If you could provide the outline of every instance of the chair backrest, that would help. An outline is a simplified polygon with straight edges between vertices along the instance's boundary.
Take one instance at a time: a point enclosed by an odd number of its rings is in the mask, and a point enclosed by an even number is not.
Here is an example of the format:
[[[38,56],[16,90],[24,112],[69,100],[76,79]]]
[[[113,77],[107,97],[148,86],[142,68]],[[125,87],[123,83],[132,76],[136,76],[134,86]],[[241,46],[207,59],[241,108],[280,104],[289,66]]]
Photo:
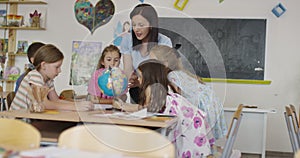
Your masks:
[[[15,96],[15,92],[13,91],[11,92],[9,92],[6,98],[7,106],[7,107],[5,108],[10,109],[11,104]]]
[[[297,121],[298,120],[297,117],[295,110],[295,107],[292,105],[287,105],[289,106],[285,106],[285,110],[284,114],[286,122],[289,135],[291,144],[292,146],[293,152],[295,153],[299,150],[300,146],[299,126],[299,125]]]
[[[140,127],[126,126],[113,125],[103,124],[88,124],[86,125],[82,125],[70,128],[64,131],[59,137],[58,142],[58,146],[61,147],[72,148],[90,151],[96,151],[104,153],[115,153],[122,154],[127,156],[150,157],[162,157],[166,158],[175,157],[175,148],[173,144],[164,136],[152,130]]]
[[[293,113],[293,118],[295,119],[296,127],[299,128],[299,122],[297,116],[298,118],[295,106],[291,104],[289,104],[289,106]]]
[[[242,112],[243,106],[244,105],[240,104],[234,114],[231,123],[229,130],[228,128],[227,138],[223,149],[221,158],[226,158],[230,157],[232,150],[236,137],[238,130],[242,117]]]
[[[25,150],[39,148],[40,146],[41,135],[39,131],[36,128],[29,124],[20,120],[11,119],[5,118],[0,118],[0,141],[1,147],[4,147],[5,149],[20,150]]]
[[[4,98],[2,96],[1,98],[0,101],[1,99],[0,104],[0,108],[1,106],[0,111],[4,110],[3,109],[3,106],[5,106],[1,103],[3,103],[2,99]],[[0,87],[0,91],[2,94],[3,90],[3,87],[1,85]]]
[[[74,101],[75,95],[75,91],[70,89],[71,90],[67,89],[69,90],[64,90],[61,92],[59,98],[60,96],[60,99],[71,101]]]
[[[294,158],[300,158],[300,150],[299,150],[294,154]]]

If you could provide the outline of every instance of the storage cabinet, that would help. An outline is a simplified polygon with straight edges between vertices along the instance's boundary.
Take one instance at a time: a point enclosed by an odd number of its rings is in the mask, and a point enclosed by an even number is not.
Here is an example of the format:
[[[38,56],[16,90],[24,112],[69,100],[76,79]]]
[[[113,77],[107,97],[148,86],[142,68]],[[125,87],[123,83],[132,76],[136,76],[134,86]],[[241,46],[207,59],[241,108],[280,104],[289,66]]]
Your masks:
[[[23,53],[19,54],[16,54],[16,48],[17,40],[16,42],[17,36],[17,31],[20,30],[45,30],[45,28],[39,27],[31,27],[27,26],[27,27],[4,26],[0,26],[0,30],[1,29],[5,30],[4,31],[3,39],[8,38],[7,52],[3,52],[6,56],[7,58],[5,67],[10,67],[15,65],[15,60],[16,56],[22,56],[26,57],[27,55]],[[6,1],[0,0],[0,5],[5,5],[6,7],[7,15],[11,14],[16,15],[18,14],[18,9],[19,5],[46,5],[47,3],[43,1],[29,0],[8,0]],[[15,80],[1,79],[2,85],[3,86],[5,82],[6,88],[5,86],[5,91],[13,91],[14,89]],[[2,67],[2,71],[6,70]],[[33,12],[34,10],[35,6],[34,8],[33,6]]]

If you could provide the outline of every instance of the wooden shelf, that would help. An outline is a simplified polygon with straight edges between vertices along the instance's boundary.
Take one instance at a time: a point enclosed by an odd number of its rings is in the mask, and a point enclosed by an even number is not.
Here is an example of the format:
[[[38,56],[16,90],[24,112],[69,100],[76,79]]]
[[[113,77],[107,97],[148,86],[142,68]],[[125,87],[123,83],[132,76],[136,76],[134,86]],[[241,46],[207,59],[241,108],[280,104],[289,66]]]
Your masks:
[[[25,53],[16,53],[16,48],[17,42],[16,44],[17,38],[17,32],[20,30],[46,30],[46,28],[42,27],[29,27],[31,26],[24,27],[20,27],[10,26],[4,25],[6,26],[0,26],[0,30],[3,29],[4,31],[4,38],[6,38],[6,32],[8,36],[7,52],[4,54],[8,56],[7,64],[4,68],[3,67],[1,68],[5,70],[5,67],[6,67],[10,67],[15,65],[15,58],[18,57],[24,57],[28,55]],[[8,13],[6,14],[13,14],[17,15],[18,13],[18,6],[23,5],[28,5],[26,4],[33,5],[45,5],[48,3],[42,0],[0,0],[0,5],[6,5],[6,10]],[[5,89],[7,91],[12,91],[14,88],[14,84],[15,80],[4,79],[0,79],[1,83],[6,82],[6,86]]]
[[[47,4],[47,2],[41,1],[26,0],[22,0],[18,1],[17,0],[13,1],[5,0],[6,1],[0,0],[0,4],[15,4],[13,3],[18,4]]]
[[[9,56],[27,56],[27,53],[8,53]]]
[[[0,79],[0,82],[16,82],[16,80],[3,79]]]
[[[6,29],[21,30],[47,30],[45,28],[37,27],[18,27],[4,26],[0,26],[0,29]]]

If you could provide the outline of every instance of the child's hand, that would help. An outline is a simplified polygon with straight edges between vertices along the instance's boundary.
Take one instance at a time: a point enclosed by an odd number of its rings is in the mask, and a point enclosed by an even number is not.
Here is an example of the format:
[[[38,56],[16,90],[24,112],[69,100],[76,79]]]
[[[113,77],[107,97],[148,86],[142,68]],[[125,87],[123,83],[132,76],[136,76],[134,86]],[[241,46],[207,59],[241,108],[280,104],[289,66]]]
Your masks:
[[[117,98],[114,98],[112,104],[112,106],[113,108],[122,110],[122,107],[124,103],[121,99]]]
[[[78,102],[75,102],[76,110],[79,111],[83,111],[94,110],[94,104],[90,101],[82,101]]]
[[[113,102],[112,104],[113,108],[118,109],[124,112],[134,112],[140,110],[138,109],[139,105],[137,104],[133,104],[124,102],[119,98],[115,98],[114,97]]]

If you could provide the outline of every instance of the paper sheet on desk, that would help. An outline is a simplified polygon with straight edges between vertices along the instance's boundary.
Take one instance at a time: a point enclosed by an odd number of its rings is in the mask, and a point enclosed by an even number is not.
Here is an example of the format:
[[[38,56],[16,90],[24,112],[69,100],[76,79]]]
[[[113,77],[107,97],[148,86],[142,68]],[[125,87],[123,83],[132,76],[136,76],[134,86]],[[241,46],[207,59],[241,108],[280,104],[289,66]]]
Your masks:
[[[94,104],[94,110],[100,110],[111,109],[112,107],[112,105],[110,104]]]
[[[130,115],[136,117],[142,118],[147,117],[147,108],[145,108],[141,110],[136,112],[131,113]]]
[[[129,120],[133,120],[140,119],[154,115],[152,114],[147,112],[146,108],[139,111],[131,113],[121,112],[116,112],[109,114],[94,114],[93,116],[105,117],[114,118],[124,119]]]

